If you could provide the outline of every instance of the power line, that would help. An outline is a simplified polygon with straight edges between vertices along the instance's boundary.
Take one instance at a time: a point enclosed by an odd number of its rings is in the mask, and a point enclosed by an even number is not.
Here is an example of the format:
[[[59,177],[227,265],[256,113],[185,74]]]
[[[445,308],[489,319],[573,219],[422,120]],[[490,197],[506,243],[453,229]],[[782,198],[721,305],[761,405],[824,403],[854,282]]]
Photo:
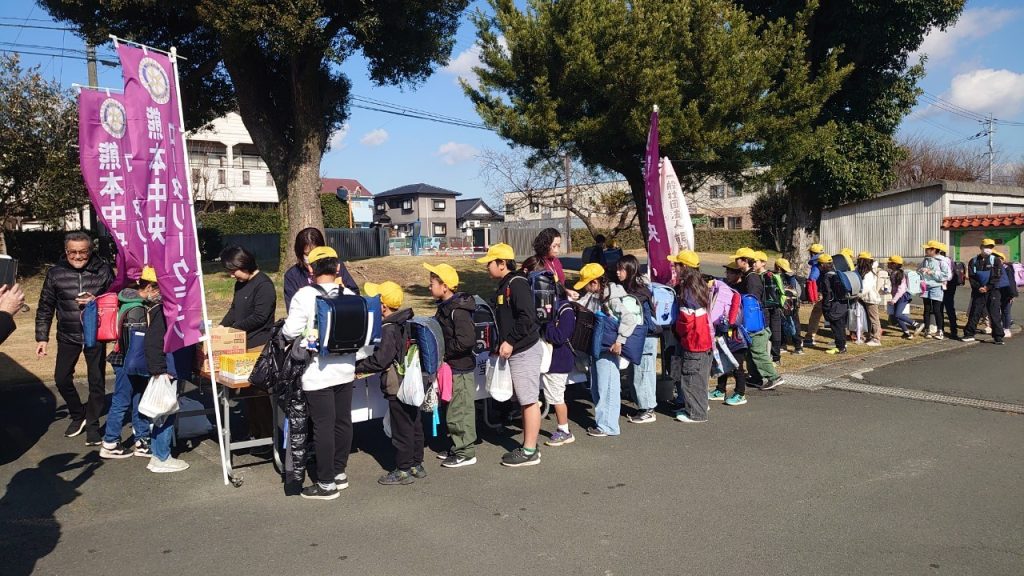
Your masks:
[[[480,124],[476,124],[464,121],[458,122],[442,120],[441,119],[392,110],[367,106],[360,104],[352,104],[352,107],[373,111],[381,112],[400,116],[418,119],[462,127],[486,130],[491,131],[492,129]]]
[[[366,109],[370,109],[383,112],[393,113],[399,115],[437,121],[443,123],[450,123],[467,127],[483,129],[490,129],[484,124],[420,109],[357,95],[353,95],[352,99],[361,105],[355,106]]]
[[[70,31],[76,32],[79,31],[75,28],[55,26],[30,25],[24,24],[12,24],[0,22],[0,27],[6,27],[24,29],[42,29],[47,30]]]
[[[963,114],[975,117],[976,119],[988,121],[988,119],[985,115],[975,112],[974,111],[958,105],[941,97],[926,91],[924,91],[924,95],[946,108],[955,110]]]
[[[84,56],[80,56],[60,54],[45,53],[39,52],[19,50],[14,50],[0,49],[0,53],[24,54],[48,57],[62,58],[80,60],[89,60]],[[96,59],[97,62],[105,65],[115,67],[119,65],[119,63],[114,61],[102,59]]]

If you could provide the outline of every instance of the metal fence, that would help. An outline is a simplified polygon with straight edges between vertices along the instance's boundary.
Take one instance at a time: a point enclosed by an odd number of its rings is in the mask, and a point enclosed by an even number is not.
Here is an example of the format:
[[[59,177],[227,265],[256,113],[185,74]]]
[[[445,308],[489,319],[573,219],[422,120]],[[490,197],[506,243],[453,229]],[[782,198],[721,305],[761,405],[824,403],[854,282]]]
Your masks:
[[[380,228],[359,228],[355,229],[325,229],[327,244],[337,251],[342,261],[350,261],[387,256],[390,252],[387,232]]]
[[[281,234],[265,234],[228,234],[210,237],[207,241],[204,252],[203,270],[207,273],[222,270],[222,264],[219,260],[221,250],[230,246],[240,246],[253,254],[260,269],[266,272],[278,272],[281,256]]]
[[[555,228],[561,232],[564,252],[569,234],[566,229],[566,222],[564,218],[550,219],[526,220],[491,224],[491,244],[503,242],[512,246],[517,256],[521,259],[534,254],[533,242],[540,231],[546,228]]]

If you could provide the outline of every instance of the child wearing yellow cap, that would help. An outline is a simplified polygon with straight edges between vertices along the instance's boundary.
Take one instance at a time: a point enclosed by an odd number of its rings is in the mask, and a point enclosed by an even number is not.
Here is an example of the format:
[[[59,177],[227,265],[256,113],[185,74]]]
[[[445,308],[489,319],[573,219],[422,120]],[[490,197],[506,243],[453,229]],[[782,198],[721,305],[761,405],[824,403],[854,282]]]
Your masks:
[[[948,259],[944,259],[939,256],[939,250],[946,246],[935,240],[931,240],[921,246],[925,249],[926,256],[918,268],[918,272],[921,276],[923,284],[922,296],[924,305],[924,323],[917,332],[927,329],[926,336],[940,340],[944,339],[944,325],[943,302],[946,283],[953,278]]]
[[[540,370],[544,353],[533,295],[529,281],[524,274],[517,270],[514,250],[509,244],[499,243],[489,247],[487,254],[476,262],[486,265],[488,274],[498,282],[494,300],[494,306],[498,329],[498,357],[507,360],[514,393],[521,407],[523,422],[523,445],[502,456],[502,465],[510,467],[532,466],[540,463],[540,453],[537,445],[541,423],[539,399],[541,380]]]
[[[424,478],[427,474],[423,465],[424,449],[424,435],[420,408],[403,403],[397,397],[402,380],[395,367],[402,362],[406,353],[405,338],[405,324],[414,317],[412,309],[402,307],[404,300],[402,288],[394,282],[388,281],[378,284],[368,282],[364,284],[363,291],[368,297],[380,296],[382,311],[381,339],[372,355],[358,361],[354,369],[360,374],[379,374],[381,390],[388,404],[392,443],[395,450],[395,468],[378,479],[378,483],[385,485],[405,485],[413,483],[416,478]]]
[[[475,454],[476,430],[475,393],[476,388],[474,371],[476,367],[474,349],[477,343],[473,315],[476,309],[475,301],[471,295],[457,291],[461,281],[456,270],[448,264],[431,265],[424,263],[424,267],[429,273],[429,290],[437,305],[435,317],[442,329],[445,345],[445,361],[452,369],[453,378],[451,399],[445,406],[443,411],[452,447],[438,454],[443,468],[454,468],[472,465],[477,462]]]
[[[313,444],[317,466],[317,482],[301,490],[301,497],[309,499],[328,500],[337,498],[348,485],[346,470],[352,439],[351,407],[355,372],[355,354],[333,354],[322,356],[313,352],[310,363],[301,377],[301,389],[306,398],[314,437]],[[288,315],[282,328],[282,335],[289,340],[302,337],[315,346],[319,338],[314,327],[317,296],[335,297],[339,294],[353,294],[351,290],[339,285],[337,279],[340,262],[335,250],[325,245],[309,251],[307,268],[315,284],[300,288],[294,295],[290,303]]]
[[[826,354],[847,354],[847,335],[848,313],[849,309],[846,290],[834,268],[833,257],[824,253],[819,259],[822,274],[817,281],[818,291],[821,299],[823,316],[828,323],[833,334],[835,347],[826,350]]]
[[[823,245],[815,243],[809,248],[809,271],[806,283],[807,301],[813,305],[811,310],[802,344],[806,346],[813,346],[815,337],[820,326],[822,315],[821,299],[818,293],[817,281],[821,274],[819,260],[825,253],[825,249]]]
[[[917,324],[906,314],[912,297],[909,291],[908,279],[903,269],[904,259],[898,255],[890,255],[887,262],[890,283],[893,291],[891,302],[888,310],[890,323],[896,323],[901,331],[903,339],[913,339]]]
[[[964,337],[961,341],[970,342],[974,341],[978,322],[983,315],[987,313],[995,343],[1002,344],[1005,336],[1001,311],[1002,295],[998,287],[1005,272],[1002,259],[994,253],[996,242],[992,239],[986,238],[981,241],[982,252],[968,262],[968,276],[972,289],[969,321],[964,329]]]
[[[765,290],[762,277],[755,272],[756,253],[748,249],[740,249],[747,251],[734,260],[742,275],[742,279],[738,285],[738,290],[741,294],[753,296],[760,303],[764,317],[765,330],[750,334],[751,342],[748,350],[749,384],[764,390],[770,390],[784,383],[784,379],[776,371],[771,355],[771,332],[768,315],[764,306]]]
[[[782,326],[781,351],[786,351],[789,343],[793,345],[793,354],[803,355],[803,341],[800,334],[800,323],[799,312],[802,289],[800,283],[792,268],[789,260],[781,257],[775,260],[774,272],[781,280],[786,298],[782,310]]]
[[[868,346],[881,346],[882,331],[878,307],[882,301],[882,297],[879,287],[879,279],[874,266],[874,260],[870,252],[863,251],[857,255],[856,266],[856,272],[860,276],[862,289],[858,301],[851,304],[855,306],[859,306],[863,316],[858,315],[858,318],[867,329],[867,333],[863,340]],[[861,339],[859,328],[856,338]]]

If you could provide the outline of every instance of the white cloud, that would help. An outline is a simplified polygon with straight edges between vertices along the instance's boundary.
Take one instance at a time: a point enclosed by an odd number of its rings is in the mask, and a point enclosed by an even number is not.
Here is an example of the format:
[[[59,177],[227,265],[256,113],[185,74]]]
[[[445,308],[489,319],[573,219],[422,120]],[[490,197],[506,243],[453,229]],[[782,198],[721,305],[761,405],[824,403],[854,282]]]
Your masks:
[[[461,52],[450,61],[448,65],[443,68],[442,71],[455,76],[454,82],[457,84],[460,79],[464,80],[476,89],[479,85],[479,80],[473,69],[479,67],[483,66],[480,55],[481,53],[481,48],[479,44],[474,44],[473,46]],[[501,35],[498,39],[499,45],[508,53],[508,46],[505,37]]]
[[[1007,70],[980,69],[955,76],[952,80],[948,99],[954,104],[979,113],[993,113],[997,117],[1014,115],[1024,106],[1024,75]]]
[[[440,157],[443,163],[448,165],[452,165],[466,161],[475,157],[479,154],[479,150],[468,144],[458,143],[451,141],[440,146],[435,155]]]
[[[933,27],[925,37],[915,55],[926,54],[932,62],[950,57],[957,53],[963,43],[977,40],[991,34],[1013,19],[1018,15],[1018,11],[1009,9],[981,8],[965,10],[955,24],[943,31]]]
[[[344,149],[348,145],[343,142],[349,131],[349,126],[346,122],[329,137],[328,146],[329,151],[335,151]]]
[[[376,129],[366,134],[360,139],[360,143],[368,147],[375,147],[384,144],[389,138],[388,132],[383,129]]]

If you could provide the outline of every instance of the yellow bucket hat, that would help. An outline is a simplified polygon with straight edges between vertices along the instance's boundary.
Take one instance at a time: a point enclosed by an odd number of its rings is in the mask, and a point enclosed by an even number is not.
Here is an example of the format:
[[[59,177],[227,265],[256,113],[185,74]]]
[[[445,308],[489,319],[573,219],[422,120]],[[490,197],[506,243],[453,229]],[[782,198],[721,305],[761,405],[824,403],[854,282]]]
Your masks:
[[[898,255],[890,255],[888,259],[888,262],[894,263],[899,265],[903,265],[904,261],[902,257]]]
[[[845,247],[840,250],[840,254],[843,254],[852,257],[854,253],[853,249],[851,248]]]
[[[487,264],[495,260],[515,260],[515,255],[513,247],[505,243],[499,243],[490,246],[485,256],[477,259],[477,262],[481,264]]]
[[[678,263],[693,268],[697,268],[700,264],[700,259],[696,252],[683,249],[677,255],[668,255],[667,260],[674,263]]]
[[[438,276],[440,279],[449,289],[454,290],[458,287],[460,280],[457,272],[452,266],[443,263],[435,266],[425,263],[423,263],[423,267],[430,272]]]
[[[819,243],[815,243],[810,246],[809,251],[813,254],[819,254],[824,253],[825,249],[823,245]]]
[[[580,272],[580,280],[574,285],[574,289],[578,291],[581,290],[591,282],[605,275],[605,270],[603,266],[597,263],[589,263],[582,268]]]
[[[792,269],[790,264],[788,260],[784,258],[777,258],[775,261],[775,265],[782,270],[787,273],[792,274]]]
[[[754,254],[754,258],[759,261],[766,262],[768,261],[768,257],[766,253],[763,251],[756,251]]]
[[[379,283],[366,282],[363,287],[363,290],[368,297],[380,296],[381,303],[390,308],[396,310],[402,306],[404,299],[404,294],[401,287],[397,283],[390,281]]]
[[[944,251],[946,250],[946,246],[942,243],[936,240],[929,240],[929,241],[921,246],[921,247],[926,249],[930,248],[932,249]]]

